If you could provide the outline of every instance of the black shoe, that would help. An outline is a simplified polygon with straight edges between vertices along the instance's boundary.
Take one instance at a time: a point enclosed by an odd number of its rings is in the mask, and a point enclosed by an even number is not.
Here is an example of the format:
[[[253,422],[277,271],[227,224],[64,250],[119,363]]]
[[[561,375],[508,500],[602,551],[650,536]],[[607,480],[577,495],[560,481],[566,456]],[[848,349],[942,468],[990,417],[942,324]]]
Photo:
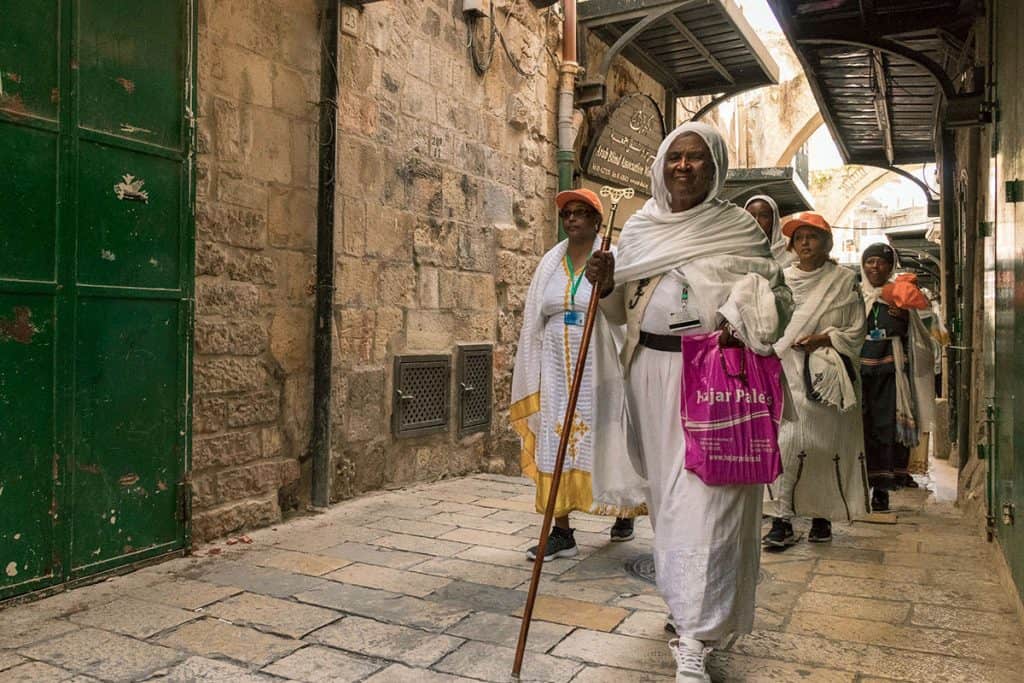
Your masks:
[[[776,517],[773,521],[771,530],[762,539],[764,545],[777,548],[786,548],[796,544],[796,538],[791,523],[784,519]]]
[[[808,542],[815,543],[824,543],[832,541],[831,524],[829,520],[822,518],[813,518],[811,528],[808,534]]]
[[[875,488],[872,493],[871,508],[872,512],[883,512],[889,510],[889,493],[888,491]]]
[[[634,528],[634,518],[616,518],[615,522],[611,528],[610,533],[610,540],[614,542],[622,542],[631,540],[635,537]]]
[[[573,536],[573,529],[564,530],[559,527],[552,527],[547,544],[547,551],[544,556],[545,562],[561,557],[571,557],[578,554],[578,548]],[[527,552],[527,558],[531,561],[536,559],[538,546],[533,546]]]
[[[904,488],[911,488],[913,489],[920,488],[919,484],[916,481],[910,474],[905,474],[902,479],[901,484]]]

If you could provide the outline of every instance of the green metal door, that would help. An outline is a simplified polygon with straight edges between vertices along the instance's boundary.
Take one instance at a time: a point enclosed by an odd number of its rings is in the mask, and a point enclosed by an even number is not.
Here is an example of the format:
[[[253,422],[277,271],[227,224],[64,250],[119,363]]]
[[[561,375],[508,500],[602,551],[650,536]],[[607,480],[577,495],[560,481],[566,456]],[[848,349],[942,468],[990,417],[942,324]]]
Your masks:
[[[194,28],[193,0],[0,0],[0,197],[5,198],[0,214],[0,598],[85,576],[184,547],[187,531],[181,508],[188,462],[193,253],[191,123]]]

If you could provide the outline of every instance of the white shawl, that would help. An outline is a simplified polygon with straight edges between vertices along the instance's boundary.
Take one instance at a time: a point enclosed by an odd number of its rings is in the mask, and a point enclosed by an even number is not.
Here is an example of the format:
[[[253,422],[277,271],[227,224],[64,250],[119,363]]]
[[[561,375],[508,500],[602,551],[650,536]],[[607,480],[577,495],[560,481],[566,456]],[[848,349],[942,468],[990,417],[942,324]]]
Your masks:
[[[694,291],[700,291],[697,313],[705,329],[716,329],[722,319],[729,320],[741,340],[758,354],[771,354],[771,344],[785,325],[792,309],[791,294],[786,286],[779,265],[772,260],[768,240],[756,221],[744,210],[729,202],[716,199],[724,186],[729,163],[724,138],[708,124],[688,122],[676,128],[662,142],[652,166],[652,198],[625,223],[618,245],[615,270],[615,281],[622,283],[652,277],[681,266]],[[713,185],[703,203],[686,211],[673,212],[663,174],[664,160],[672,141],[686,133],[698,134],[705,142],[711,153],[714,166]]]
[[[813,271],[804,271],[794,265],[785,270],[785,278],[793,293],[796,309],[783,335],[774,345],[776,353],[781,357],[786,353],[793,353],[792,345],[799,339],[810,334],[828,334],[833,348],[821,348],[812,353],[814,363],[833,368],[826,374],[834,380],[815,388],[822,398],[843,412],[857,404],[855,385],[849,378],[838,355],[843,355],[859,367],[860,351],[864,341],[864,330],[860,291],[854,273],[827,260],[821,267]],[[830,326],[819,330],[820,321],[827,312],[856,305],[856,320],[850,320],[852,329]]]
[[[789,250],[789,241],[782,233],[780,212],[776,201],[767,195],[754,195],[746,201],[743,208],[746,210],[753,201],[763,201],[769,205],[773,212],[773,223],[769,235],[770,247],[773,257],[782,268],[786,268],[793,263],[793,255]]]
[[[626,412],[623,381],[619,371],[617,357],[623,331],[620,327],[610,325],[598,308],[588,359],[593,363],[594,417],[594,443],[592,482],[594,504],[591,512],[598,514],[612,514],[618,510],[635,509],[644,505],[644,481],[637,476],[629,462],[626,443]],[[520,436],[522,444],[520,459],[523,473],[536,480],[538,476],[535,459],[537,438],[541,420],[540,388],[543,359],[543,338],[545,322],[542,312],[543,294],[549,280],[561,267],[569,242],[563,239],[543,256],[529,287],[525,302],[522,326],[513,371],[510,412],[511,425]],[[594,249],[600,248],[600,238],[595,241]]]

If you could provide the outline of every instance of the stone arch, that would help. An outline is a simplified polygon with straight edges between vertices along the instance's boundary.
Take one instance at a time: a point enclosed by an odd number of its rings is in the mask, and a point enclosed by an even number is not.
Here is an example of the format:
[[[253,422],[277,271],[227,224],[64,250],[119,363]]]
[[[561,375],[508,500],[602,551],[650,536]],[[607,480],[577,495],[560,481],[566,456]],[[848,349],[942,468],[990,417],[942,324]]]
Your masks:
[[[780,156],[774,166],[779,167],[789,166],[800,147],[811,137],[824,122],[823,116],[820,110],[815,110],[805,123],[794,133],[789,143]]]

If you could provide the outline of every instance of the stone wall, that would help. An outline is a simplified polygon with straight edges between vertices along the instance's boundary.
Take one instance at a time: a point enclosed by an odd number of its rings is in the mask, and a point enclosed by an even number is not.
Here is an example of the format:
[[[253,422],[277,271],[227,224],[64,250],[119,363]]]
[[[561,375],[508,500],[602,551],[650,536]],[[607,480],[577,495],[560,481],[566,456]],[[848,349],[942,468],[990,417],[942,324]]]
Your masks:
[[[310,420],[312,321],[316,181],[315,130],[319,84],[319,38],[316,0],[221,0],[200,2],[196,230],[196,296],[193,441],[194,535],[198,540],[279,520],[282,506],[295,505],[300,456],[307,448]]]
[[[557,69],[550,52],[558,50],[561,26],[558,18],[523,1],[493,3],[506,44],[529,77],[516,72],[498,44],[488,71],[476,74],[467,47],[467,24],[457,0],[396,0],[343,10],[339,104],[334,403],[332,412],[336,499],[387,486],[478,470],[517,471],[518,442],[507,425],[511,370],[524,295],[540,255],[554,243],[555,127]],[[494,421],[492,430],[459,439],[455,430],[414,438],[394,439],[391,434],[392,368],[395,354],[452,353],[460,343],[494,343]],[[477,30],[477,39],[487,39],[487,30]]]

